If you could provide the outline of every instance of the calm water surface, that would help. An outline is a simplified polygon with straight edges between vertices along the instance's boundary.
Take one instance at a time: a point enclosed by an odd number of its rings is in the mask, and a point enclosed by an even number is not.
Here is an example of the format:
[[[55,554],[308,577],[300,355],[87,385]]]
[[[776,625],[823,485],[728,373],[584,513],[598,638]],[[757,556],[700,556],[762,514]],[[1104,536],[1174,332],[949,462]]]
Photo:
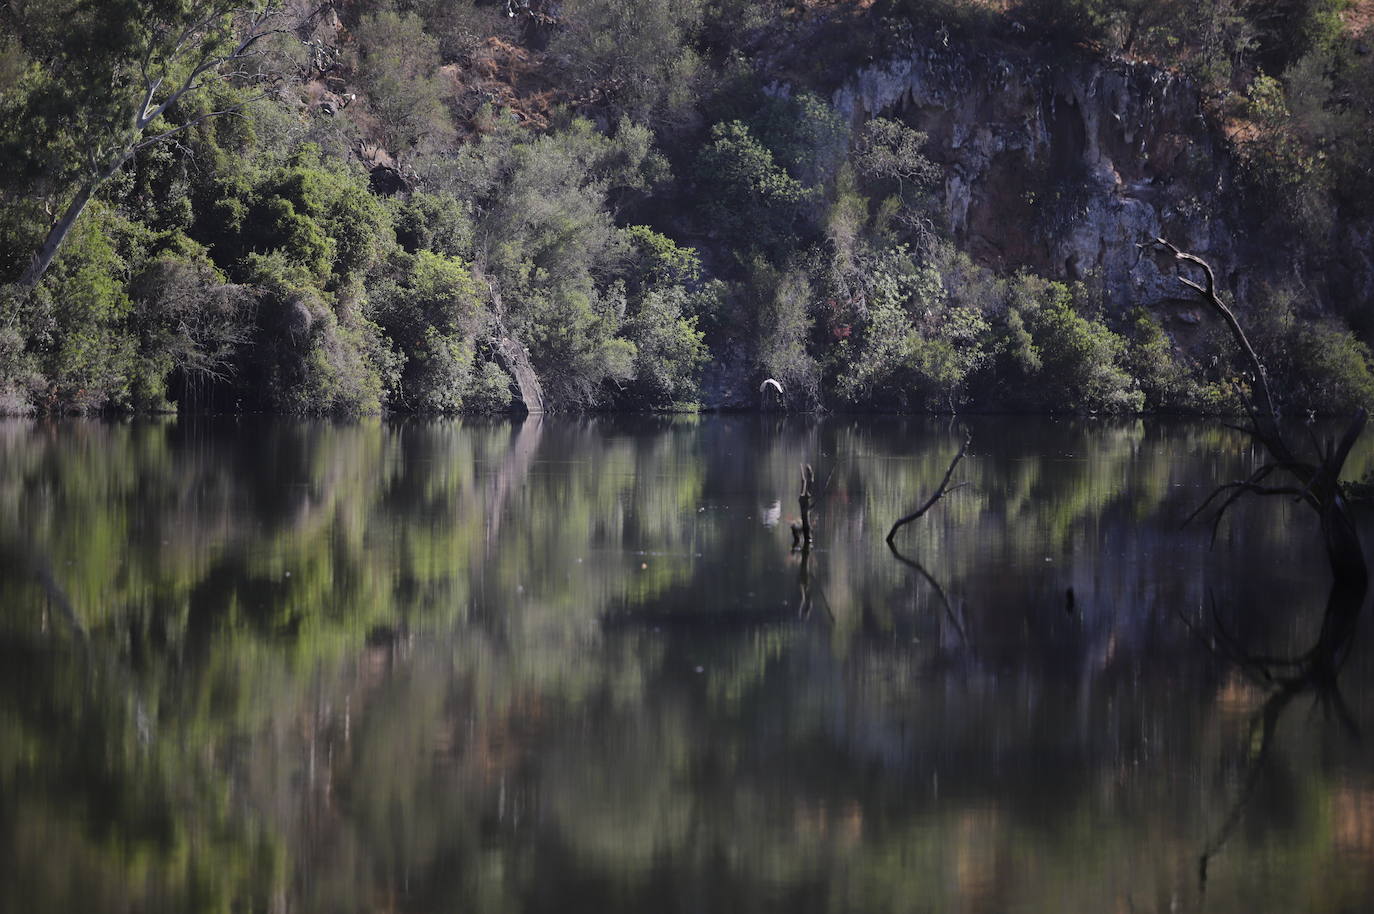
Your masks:
[[[1316,640],[1330,582],[1310,518],[1285,500],[1246,506],[1208,547],[1207,528],[1179,525],[1214,484],[1243,476],[1261,460],[1236,433],[1208,424],[749,418],[312,424],[263,421],[0,424],[0,910],[8,912],[886,911],[1371,911],[1374,903],[1374,647],[1361,631],[1333,692],[1303,692],[1284,702],[1217,652],[1233,640],[1258,653],[1294,655]],[[887,526],[935,487],[968,427],[974,442],[956,477],[971,482],[899,536],[905,564],[883,545]],[[805,561],[789,551],[800,460],[816,465],[818,546]]]

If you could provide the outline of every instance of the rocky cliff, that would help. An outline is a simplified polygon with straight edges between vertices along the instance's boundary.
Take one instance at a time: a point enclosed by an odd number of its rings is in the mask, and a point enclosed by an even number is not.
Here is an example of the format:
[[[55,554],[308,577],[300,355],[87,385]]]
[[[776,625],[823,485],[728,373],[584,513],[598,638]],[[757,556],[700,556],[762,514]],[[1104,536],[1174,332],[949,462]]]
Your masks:
[[[1253,232],[1243,216],[1233,154],[1220,128],[1207,117],[1201,96],[1185,77],[1146,64],[1097,58],[1079,50],[1056,56],[1043,47],[988,46],[977,48],[935,42],[863,68],[833,92],[833,104],[855,124],[878,115],[897,117],[929,134],[928,154],[944,166],[943,207],[956,241],[979,261],[1004,271],[1024,267],[1055,278],[1099,280],[1111,309],[1150,306],[1168,323],[1195,323],[1195,304],[1183,297],[1170,268],[1162,272],[1151,257],[1142,257],[1136,243],[1161,234],[1212,261],[1223,284],[1244,301],[1249,284],[1285,275],[1299,280],[1323,306],[1350,314],[1370,303],[1374,277],[1367,227],[1339,224],[1328,251],[1299,251]]]

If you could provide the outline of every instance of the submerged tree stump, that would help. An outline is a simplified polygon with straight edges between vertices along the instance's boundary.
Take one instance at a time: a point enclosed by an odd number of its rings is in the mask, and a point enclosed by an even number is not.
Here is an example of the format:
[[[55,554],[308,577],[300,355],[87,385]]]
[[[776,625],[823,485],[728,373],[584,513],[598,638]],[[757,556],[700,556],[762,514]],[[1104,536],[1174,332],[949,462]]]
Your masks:
[[[804,553],[809,550],[813,542],[813,536],[810,518],[810,511],[813,495],[812,490],[815,478],[813,469],[810,464],[802,464],[800,490],[798,500],[801,520],[799,524],[792,525],[793,541],[793,550],[801,549]]]

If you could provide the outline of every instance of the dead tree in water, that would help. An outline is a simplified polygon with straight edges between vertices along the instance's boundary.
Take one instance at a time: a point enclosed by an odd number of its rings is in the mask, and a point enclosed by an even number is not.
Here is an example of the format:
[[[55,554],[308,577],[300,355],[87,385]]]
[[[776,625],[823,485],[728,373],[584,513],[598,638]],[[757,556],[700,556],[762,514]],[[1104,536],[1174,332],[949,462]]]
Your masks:
[[[1308,652],[1293,660],[1255,656],[1240,649],[1238,642],[1222,630],[1212,639],[1218,651],[1237,664],[1241,670],[1264,685],[1279,686],[1252,717],[1243,744],[1249,760],[1239,795],[1222,825],[1209,839],[1198,858],[1199,888],[1205,892],[1210,861],[1218,855],[1242,822],[1266,771],[1272,764],[1271,753],[1280,718],[1297,697],[1311,693],[1328,717],[1334,717],[1349,738],[1357,741],[1361,738],[1360,727],[1340,691],[1338,677],[1353,642],[1354,626],[1364,599],[1364,588],[1345,585],[1338,580],[1333,585],[1318,641]]]
[[[959,450],[950,462],[940,483],[931,495],[919,508],[895,521],[886,537],[887,546],[897,560],[915,571],[933,588],[940,600],[948,617],[963,641],[967,643],[967,635],[942,586],[919,562],[902,554],[893,540],[899,529],[925,515],[937,502],[950,493],[967,486],[969,482],[961,482],[951,486],[950,482],[956,468],[963,458],[971,441],[971,436],[966,434]]]
[[[950,486],[950,480],[955,469],[966,453],[971,437],[966,435],[965,439],[958,452],[951,461],[940,484],[924,504],[915,511],[898,519],[892,526],[886,537],[886,541],[890,547],[896,534],[901,527],[918,519],[926,513],[944,496],[968,485],[967,481]]]
[[[1305,456],[1285,437],[1264,367],[1234,313],[1218,296],[1214,271],[1206,261],[1158,237],[1148,245],[1169,252],[1180,267],[1185,264],[1202,271],[1202,283],[1179,274],[1180,282],[1199,296],[1224,321],[1252,376],[1251,392],[1244,400],[1250,423],[1241,430],[1263,446],[1270,459],[1243,480],[1219,486],[1185,522],[1190,522],[1220,500],[1212,519],[1213,540],[1226,511],[1246,494],[1291,497],[1308,505],[1317,514],[1333,578],[1320,636],[1309,650],[1295,658],[1254,656],[1224,629],[1214,606],[1216,632],[1209,640],[1213,648],[1261,683],[1280,686],[1252,721],[1246,745],[1259,747],[1249,750],[1253,759],[1239,798],[1220,830],[1208,841],[1198,859],[1199,888],[1205,891],[1209,864],[1239,825],[1268,760],[1279,718],[1297,695],[1313,690],[1328,710],[1333,712],[1353,736],[1359,737],[1354,721],[1339,692],[1337,677],[1350,649],[1355,626],[1367,592],[1368,572],[1360,539],[1339,479],[1343,466],[1366,423],[1367,413],[1359,409],[1342,435],[1320,441],[1309,431],[1310,456]]]
[[[801,471],[800,490],[798,500],[801,519],[799,524],[792,524],[793,544],[793,550],[801,549],[804,553],[809,550],[813,542],[812,528],[810,521],[810,509],[813,495],[812,490],[815,479],[814,471],[810,464],[803,464]]]
[[[1182,250],[1160,237],[1152,244],[1169,252],[1176,262],[1199,268],[1204,276],[1201,283],[1180,274],[1179,281],[1200,296],[1205,303],[1222,318],[1253,376],[1252,390],[1244,402],[1251,422],[1243,430],[1264,447],[1271,459],[1246,478],[1217,488],[1188,520],[1195,519],[1220,498],[1220,505],[1213,516],[1213,537],[1226,511],[1245,495],[1288,496],[1307,504],[1319,517],[1324,543],[1334,578],[1339,586],[1355,588],[1362,592],[1367,587],[1368,573],[1358,533],[1350,514],[1340,478],[1343,465],[1366,423],[1368,413],[1360,408],[1341,438],[1328,437],[1322,442],[1309,432],[1312,455],[1305,458],[1285,437],[1279,423],[1278,414],[1263,365],[1231,309],[1218,297],[1214,271],[1204,259]]]

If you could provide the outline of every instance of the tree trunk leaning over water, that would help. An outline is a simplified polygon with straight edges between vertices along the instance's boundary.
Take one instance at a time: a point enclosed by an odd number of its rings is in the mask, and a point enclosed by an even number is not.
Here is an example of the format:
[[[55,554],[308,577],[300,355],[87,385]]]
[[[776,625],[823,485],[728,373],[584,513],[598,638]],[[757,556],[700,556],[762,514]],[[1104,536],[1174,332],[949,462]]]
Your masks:
[[[251,75],[239,67],[255,55],[253,48],[261,39],[279,30],[268,28],[275,14],[275,0],[197,0],[174,21],[150,26],[146,48],[130,50],[130,65],[138,68],[141,85],[137,96],[128,98],[128,108],[121,117],[127,125],[103,143],[99,137],[89,138],[86,172],[73,196],[45,234],[44,241],[19,280],[20,287],[31,289],[41,280],[96,191],[141,151],[212,118],[238,111],[246,101],[200,115],[176,127],[153,133],[151,127],[168,109],[214,82]],[[238,41],[229,38],[237,21],[246,13],[247,19]]]
[[[1204,275],[1201,284],[1180,274],[1179,281],[1197,294],[1225,322],[1235,344],[1248,362],[1253,378],[1252,390],[1246,402],[1251,425],[1243,430],[1261,444],[1272,458],[1246,479],[1221,486],[1210,495],[1188,520],[1198,517],[1209,505],[1225,494],[1213,518],[1213,537],[1226,511],[1245,494],[1290,496],[1307,504],[1318,514],[1331,570],[1338,584],[1364,590],[1369,579],[1360,539],[1339,480],[1346,459],[1365,426],[1368,413],[1360,408],[1339,440],[1331,436],[1320,442],[1309,432],[1312,458],[1301,458],[1280,429],[1278,414],[1264,368],[1233,311],[1218,297],[1214,271],[1204,259],[1182,250],[1160,237],[1147,245],[1168,251],[1177,263],[1198,267]],[[1291,485],[1272,485],[1269,478],[1283,470],[1291,479]]]
[[[506,311],[498,283],[491,276],[483,276],[490,295],[494,317],[492,349],[498,363],[515,381],[520,397],[520,405],[527,414],[536,415],[545,412],[546,402],[542,384],[531,362],[527,348],[508,331],[505,319]]]
[[[520,404],[527,414],[541,415],[545,410],[545,399],[541,383],[524,346],[511,336],[502,335],[497,338],[493,348],[499,364],[514,378],[520,395]]]

